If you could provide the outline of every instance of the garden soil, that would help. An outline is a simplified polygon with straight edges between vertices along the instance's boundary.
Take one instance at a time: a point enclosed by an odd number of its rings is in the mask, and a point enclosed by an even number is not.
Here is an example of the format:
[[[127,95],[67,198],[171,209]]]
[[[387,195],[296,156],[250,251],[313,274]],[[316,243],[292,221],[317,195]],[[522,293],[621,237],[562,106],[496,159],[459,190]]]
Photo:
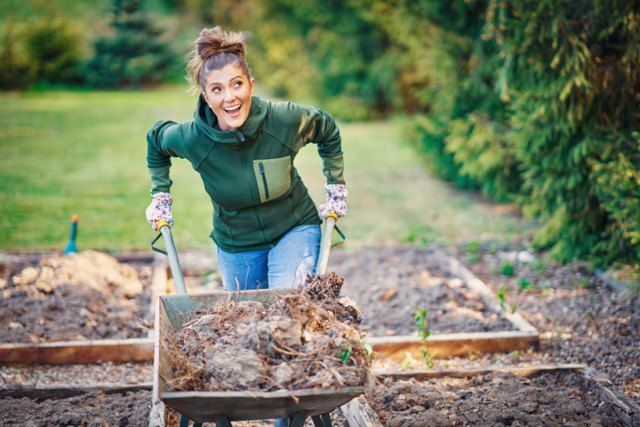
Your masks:
[[[553,372],[542,372],[529,376],[518,376],[508,373],[488,373],[465,378],[448,377],[419,381],[414,379],[404,380],[386,379],[376,393],[367,396],[367,401],[386,427],[423,426],[454,426],[459,425],[502,426],[640,426],[640,407],[630,408],[617,404],[608,395],[578,372],[557,371]]]
[[[112,256],[94,251],[83,251],[77,254],[32,256],[22,258],[6,256],[0,258],[0,290],[2,294],[0,301],[0,343],[32,343],[96,339],[112,339],[139,338],[145,336],[152,321],[149,317],[152,266],[121,263]]]
[[[526,242],[519,244],[448,248],[449,253],[462,261],[496,293],[504,292],[508,309],[514,309],[541,331],[541,347],[536,350],[491,355],[471,354],[464,358],[434,360],[435,370],[457,368],[518,367],[570,363],[583,363],[603,374],[635,401],[640,401],[640,301],[636,295],[614,290],[600,274],[581,263],[557,264],[545,253],[533,251]],[[394,317],[398,307],[392,303],[402,289],[413,282],[416,292],[430,277],[451,280],[438,264],[429,260],[435,248],[419,249],[406,246],[361,249],[353,252],[333,250],[329,268],[345,278],[344,291],[362,308],[363,324],[372,336],[378,318],[382,322],[387,317]],[[491,406],[505,408],[506,417],[496,419],[496,425],[522,425],[515,415],[523,402],[515,402],[513,396],[523,394],[526,389],[538,397],[535,387],[546,384],[549,389],[556,387],[559,397],[544,404],[545,399],[536,397],[536,403],[522,412],[528,415],[544,409],[549,413],[570,415],[567,411],[574,410],[578,416],[590,415],[587,422],[573,423],[579,425],[618,425],[589,403],[571,403],[570,396],[588,396],[589,391],[578,386],[570,376],[529,378],[529,385],[519,378],[487,375],[458,381],[458,385],[441,383],[440,400],[450,396],[464,397],[460,402],[483,395],[495,399]],[[27,367],[0,366],[0,388],[55,385],[151,381],[151,363],[129,364],[108,364]],[[81,412],[91,399],[85,404],[78,395],[73,408],[54,404],[48,409],[24,401],[19,407],[24,420],[47,413],[47,419]],[[441,307],[424,302],[413,307],[429,308],[429,328],[448,333],[447,328],[437,329],[435,315]],[[7,277],[19,271],[1,267],[3,293],[9,289]],[[403,330],[391,321],[381,330],[386,334],[404,334]],[[484,418],[484,405],[475,404],[467,413]],[[108,415],[94,411],[82,419],[87,422]],[[123,413],[131,402],[121,398],[122,409],[112,408],[108,412]],[[405,325],[414,325],[412,308],[400,317],[409,317]],[[135,401],[149,403],[141,393],[136,393]],[[382,383],[383,389],[390,393],[396,385]],[[364,283],[371,283],[370,289],[355,290]],[[110,425],[141,425],[133,422],[121,424],[115,422]],[[219,288],[219,279],[207,280]],[[377,311],[377,317],[369,315],[369,311]],[[35,421],[31,425],[51,425]],[[358,295],[371,296],[367,301]],[[410,332],[413,326],[403,326]],[[390,368],[382,364],[375,368]],[[30,425],[22,422],[14,425]],[[455,281],[453,288],[460,287]]]
[[[514,326],[504,318],[498,307],[487,306],[481,295],[470,288],[467,283],[450,271],[443,260],[444,254],[442,250],[432,249],[422,249],[406,246],[398,246],[381,249],[367,249],[352,253],[337,250],[332,254],[328,270],[336,272],[345,278],[345,293],[363,307],[363,329],[371,336],[417,335],[418,331],[414,318],[417,310],[427,310],[428,328],[432,334],[467,332],[487,332],[515,330]]]

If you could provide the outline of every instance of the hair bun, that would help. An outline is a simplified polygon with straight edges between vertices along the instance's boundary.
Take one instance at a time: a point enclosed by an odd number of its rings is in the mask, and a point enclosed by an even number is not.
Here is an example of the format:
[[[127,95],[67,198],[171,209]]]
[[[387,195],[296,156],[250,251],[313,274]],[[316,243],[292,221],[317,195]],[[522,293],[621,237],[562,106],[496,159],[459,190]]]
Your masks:
[[[245,57],[245,49],[244,36],[240,33],[234,33],[224,32],[219,26],[211,29],[203,29],[195,43],[197,52],[203,61],[206,60],[216,54],[225,52],[239,55],[243,60]]]

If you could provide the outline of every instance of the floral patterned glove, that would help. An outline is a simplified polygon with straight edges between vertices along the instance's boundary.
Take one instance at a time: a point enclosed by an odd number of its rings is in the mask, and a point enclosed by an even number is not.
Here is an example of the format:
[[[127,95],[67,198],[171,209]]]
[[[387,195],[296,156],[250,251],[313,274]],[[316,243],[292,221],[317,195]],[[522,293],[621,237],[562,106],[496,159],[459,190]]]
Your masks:
[[[146,216],[147,220],[156,232],[158,229],[158,221],[166,221],[171,228],[173,225],[173,221],[171,209],[172,202],[173,200],[171,194],[164,192],[160,192],[152,195],[152,201],[146,210]]]
[[[345,185],[341,184],[325,184],[326,196],[326,202],[320,205],[320,215],[323,219],[330,214],[336,214],[338,218],[342,218],[346,214],[347,206],[346,202],[347,200],[347,190]]]

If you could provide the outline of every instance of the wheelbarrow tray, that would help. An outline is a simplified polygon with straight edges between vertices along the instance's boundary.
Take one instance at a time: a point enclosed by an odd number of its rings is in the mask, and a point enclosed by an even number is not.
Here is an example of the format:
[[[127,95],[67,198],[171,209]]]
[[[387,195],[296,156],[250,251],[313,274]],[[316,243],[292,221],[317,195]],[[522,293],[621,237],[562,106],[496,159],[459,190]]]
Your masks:
[[[167,336],[173,335],[187,320],[191,319],[198,308],[205,308],[230,299],[241,301],[259,301],[265,304],[272,303],[277,298],[277,294],[284,295],[291,290],[258,290],[231,293],[223,291],[191,295],[167,295],[159,297],[156,321],[156,351],[154,375],[154,382],[157,386],[159,399],[193,421],[202,423],[215,420],[217,416],[227,417],[230,421],[266,419],[292,416],[297,413],[303,413],[309,416],[325,414],[364,393],[372,391],[375,381],[373,375],[369,373],[366,385],[357,387],[303,389],[291,391],[283,390],[271,392],[247,391],[210,392],[206,391],[169,391],[167,384],[171,380],[173,375],[168,359],[168,351],[162,344]]]

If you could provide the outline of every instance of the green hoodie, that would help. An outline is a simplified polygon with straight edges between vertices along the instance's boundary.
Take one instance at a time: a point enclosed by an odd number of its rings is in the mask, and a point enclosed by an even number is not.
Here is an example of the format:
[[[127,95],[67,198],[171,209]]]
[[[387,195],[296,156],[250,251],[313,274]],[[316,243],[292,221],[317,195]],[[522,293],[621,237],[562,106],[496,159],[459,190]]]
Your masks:
[[[323,162],[323,171],[328,184],[343,184],[343,158],[339,131],[332,117],[319,109],[302,107],[292,103],[275,103],[253,96],[249,115],[242,127],[232,131],[219,131],[216,117],[200,95],[193,120],[179,124],[171,121],[159,121],[147,134],[148,153],[147,160],[152,182],[151,193],[169,192],[172,182],[168,176],[172,157],[186,158],[201,177],[206,191],[210,196],[214,209],[212,238],[221,249],[228,252],[236,252],[272,248],[285,233],[298,226],[321,223],[317,209],[293,164],[294,159],[300,149],[308,143],[315,142]]]

